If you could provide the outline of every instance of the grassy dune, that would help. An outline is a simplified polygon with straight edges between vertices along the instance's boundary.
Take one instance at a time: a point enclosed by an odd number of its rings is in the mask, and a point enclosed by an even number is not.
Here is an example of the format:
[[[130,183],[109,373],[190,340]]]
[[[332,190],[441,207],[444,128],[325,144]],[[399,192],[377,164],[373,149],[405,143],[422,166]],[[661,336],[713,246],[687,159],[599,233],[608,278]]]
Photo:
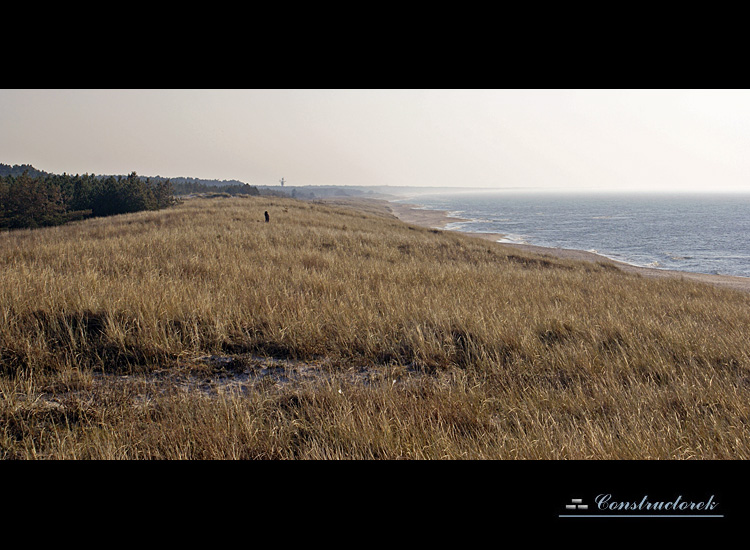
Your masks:
[[[78,222],[67,226],[0,234],[0,458],[114,458],[221,459],[225,458],[604,459],[750,459],[750,294],[674,279],[652,279],[625,273],[605,264],[569,261],[534,255],[464,235],[411,226],[394,218],[382,204],[362,202],[355,207],[263,197],[190,200],[175,208]],[[237,391],[216,385],[218,379],[235,379]],[[289,377],[260,376],[274,369]],[[272,223],[262,222],[265,209]]]

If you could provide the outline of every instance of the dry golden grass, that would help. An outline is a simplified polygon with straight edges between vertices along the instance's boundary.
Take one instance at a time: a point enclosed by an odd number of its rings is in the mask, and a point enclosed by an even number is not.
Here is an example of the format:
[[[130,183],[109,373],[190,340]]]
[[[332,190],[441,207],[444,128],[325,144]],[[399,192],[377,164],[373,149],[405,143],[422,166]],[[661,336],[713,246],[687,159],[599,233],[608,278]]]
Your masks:
[[[262,197],[190,200],[173,209],[82,221],[67,226],[0,234],[0,454],[3,458],[122,459],[324,458],[715,459],[750,459],[750,294],[673,279],[646,279],[605,265],[559,260],[518,252],[498,244],[458,234],[410,226],[392,217],[379,202],[347,206]],[[288,383],[266,376],[238,392],[205,390],[173,384],[173,375],[207,380],[257,369],[263,355],[294,369],[314,368],[316,375]],[[229,369],[196,360],[207,354],[235,358]],[[265,209],[272,223],[262,222]]]

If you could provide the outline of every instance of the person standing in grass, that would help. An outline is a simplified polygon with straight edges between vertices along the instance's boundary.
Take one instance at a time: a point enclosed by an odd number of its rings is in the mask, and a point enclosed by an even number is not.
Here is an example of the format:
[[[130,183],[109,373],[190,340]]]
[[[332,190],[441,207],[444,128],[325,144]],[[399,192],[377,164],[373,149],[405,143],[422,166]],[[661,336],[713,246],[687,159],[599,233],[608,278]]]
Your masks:
[[[268,223],[270,219],[268,211],[265,211],[264,215],[265,217],[265,222]]]

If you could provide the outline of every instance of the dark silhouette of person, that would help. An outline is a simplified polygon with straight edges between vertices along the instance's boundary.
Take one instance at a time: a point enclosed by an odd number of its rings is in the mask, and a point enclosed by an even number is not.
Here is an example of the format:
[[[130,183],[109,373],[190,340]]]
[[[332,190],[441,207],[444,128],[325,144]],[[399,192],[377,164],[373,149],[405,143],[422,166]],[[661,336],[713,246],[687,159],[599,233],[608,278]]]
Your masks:
[[[270,219],[269,215],[267,211],[266,210],[264,214],[265,216],[265,222],[267,222],[268,223]]]

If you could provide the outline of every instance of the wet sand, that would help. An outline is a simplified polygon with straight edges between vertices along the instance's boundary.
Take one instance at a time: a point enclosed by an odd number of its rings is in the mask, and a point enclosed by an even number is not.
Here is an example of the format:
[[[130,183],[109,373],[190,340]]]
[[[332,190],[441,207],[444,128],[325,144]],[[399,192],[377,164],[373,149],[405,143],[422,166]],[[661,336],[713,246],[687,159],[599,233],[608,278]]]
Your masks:
[[[639,274],[644,276],[658,278],[669,277],[682,278],[746,292],[750,292],[750,278],[725,275],[718,275],[640,267],[613,260],[595,253],[580,250],[544,247],[533,245],[505,243],[498,243],[503,246],[510,247],[533,253],[565,259],[607,263],[613,265],[626,272]],[[443,229],[449,223],[469,220],[448,216],[447,211],[421,209],[416,205],[388,202],[387,206],[398,218],[407,223],[437,229]],[[494,233],[482,233],[460,232],[464,234],[497,242],[505,235]]]

